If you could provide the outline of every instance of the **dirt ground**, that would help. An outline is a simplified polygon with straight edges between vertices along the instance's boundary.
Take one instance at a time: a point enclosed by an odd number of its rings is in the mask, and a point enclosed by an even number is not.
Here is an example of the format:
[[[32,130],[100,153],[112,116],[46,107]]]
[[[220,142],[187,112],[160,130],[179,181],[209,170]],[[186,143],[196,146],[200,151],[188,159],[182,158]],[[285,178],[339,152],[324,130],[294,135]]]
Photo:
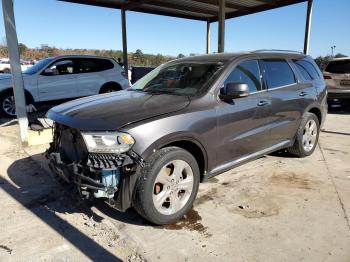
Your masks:
[[[335,108],[328,115],[324,131],[321,133],[319,145],[312,156],[302,159],[295,158],[282,152],[275,153],[264,157],[218,176],[201,185],[199,194],[192,210],[183,220],[174,225],[164,227],[151,225],[137,215],[133,208],[124,214],[112,209],[102,202],[96,202],[92,207],[79,200],[72,190],[58,183],[48,170],[43,153],[47,146],[41,146],[22,149],[18,141],[17,124],[11,124],[0,127],[0,261],[118,261],[255,261],[350,261],[350,109]]]

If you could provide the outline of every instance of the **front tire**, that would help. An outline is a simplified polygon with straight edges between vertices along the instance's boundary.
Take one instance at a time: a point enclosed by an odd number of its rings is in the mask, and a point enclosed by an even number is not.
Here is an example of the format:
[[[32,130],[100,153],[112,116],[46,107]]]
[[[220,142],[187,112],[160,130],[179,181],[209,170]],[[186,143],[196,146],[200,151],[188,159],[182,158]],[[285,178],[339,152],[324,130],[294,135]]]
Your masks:
[[[167,147],[155,152],[150,158],[146,166],[140,170],[140,176],[135,189],[136,191],[133,204],[137,212],[146,219],[155,224],[161,225],[174,223],[183,217],[189,211],[193,204],[195,198],[197,194],[200,180],[200,173],[198,165],[194,157],[187,151],[177,147]]]
[[[316,115],[307,111],[302,118],[302,120],[297,132],[295,141],[292,147],[288,148],[288,152],[298,157],[305,157],[311,155],[314,151],[316,147],[318,141],[320,129],[320,124],[318,119]]]
[[[8,118],[14,118],[16,117],[16,113],[15,102],[14,96],[12,92],[6,92],[0,96],[0,114]]]

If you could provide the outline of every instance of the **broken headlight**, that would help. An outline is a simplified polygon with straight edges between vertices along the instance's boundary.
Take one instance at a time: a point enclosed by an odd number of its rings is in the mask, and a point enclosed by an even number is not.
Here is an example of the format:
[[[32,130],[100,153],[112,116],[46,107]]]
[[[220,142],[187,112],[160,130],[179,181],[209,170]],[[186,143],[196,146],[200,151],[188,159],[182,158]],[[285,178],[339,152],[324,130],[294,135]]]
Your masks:
[[[126,133],[116,132],[81,132],[86,145],[89,152],[96,153],[123,153],[128,151],[132,147],[135,142],[131,135]]]

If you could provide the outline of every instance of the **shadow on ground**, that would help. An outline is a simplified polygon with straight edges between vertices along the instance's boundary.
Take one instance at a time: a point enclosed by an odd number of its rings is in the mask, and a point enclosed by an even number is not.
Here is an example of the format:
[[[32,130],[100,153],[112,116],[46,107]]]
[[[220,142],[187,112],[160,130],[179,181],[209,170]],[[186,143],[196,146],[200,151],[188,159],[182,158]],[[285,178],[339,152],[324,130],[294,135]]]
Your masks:
[[[83,213],[96,222],[100,222],[103,218],[93,213],[87,204],[79,200],[73,192],[65,188],[59,183],[44,169],[40,167],[36,161],[29,157],[15,161],[8,169],[8,176],[11,181],[8,181],[4,178],[0,177],[0,187],[12,197],[33,213],[40,219],[63,237],[93,261],[120,261],[120,259],[79,230],[58,216],[57,213]],[[36,155],[37,159],[44,156]]]

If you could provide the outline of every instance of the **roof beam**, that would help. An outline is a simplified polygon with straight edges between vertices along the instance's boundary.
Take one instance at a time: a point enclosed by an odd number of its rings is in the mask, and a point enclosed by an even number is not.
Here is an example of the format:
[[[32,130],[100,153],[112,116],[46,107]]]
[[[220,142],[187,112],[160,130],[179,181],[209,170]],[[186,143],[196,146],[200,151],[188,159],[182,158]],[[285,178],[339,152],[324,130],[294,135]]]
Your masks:
[[[149,14],[153,14],[166,16],[173,17],[181,18],[195,20],[203,21],[207,21],[208,20],[207,18],[203,18],[199,16],[198,17],[191,15],[174,13],[163,11],[154,10],[150,9],[145,9],[145,7],[141,7],[141,6],[130,10],[132,11],[145,13]]]
[[[267,5],[271,5],[274,6],[278,4],[278,0],[257,0],[255,1],[260,2]]]
[[[218,0],[190,0],[193,2],[203,3],[212,5],[218,8],[219,4]],[[248,8],[248,7],[243,5],[230,3],[226,3],[226,7],[229,8],[241,10],[247,10]]]
[[[217,15],[217,12],[215,11],[204,8],[194,7],[191,6],[190,9],[186,6],[177,4],[174,2],[167,2],[159,0],[151,0],[146,3],[152,5],[154,5],[153,4],[157,6],[169,8],[182,11],[189,11],[203,14],[215,16]]]
[[[248,10],[241,11],[237,11],[226,13],[226,19],[229,19],[237,17],[243,16],[260,12],[282,7],[296,4],[308,1],[306,0],[298,0],[294,1],[290,0],[280,0],[278,3],[278,5],[272,6],[270,5],[272,4],[267,4],[261,5],[251,8]],[[210,19],[210,22],[217,22],[219,18],[215,17]]]
[[[140,0],[132,1],[128,0],[130,1],[124,1],[126,2],[122,4],[123,9],[126,10],[131,10],[141,6],[144,4],[146,4],[152,1],[150,0]]]

